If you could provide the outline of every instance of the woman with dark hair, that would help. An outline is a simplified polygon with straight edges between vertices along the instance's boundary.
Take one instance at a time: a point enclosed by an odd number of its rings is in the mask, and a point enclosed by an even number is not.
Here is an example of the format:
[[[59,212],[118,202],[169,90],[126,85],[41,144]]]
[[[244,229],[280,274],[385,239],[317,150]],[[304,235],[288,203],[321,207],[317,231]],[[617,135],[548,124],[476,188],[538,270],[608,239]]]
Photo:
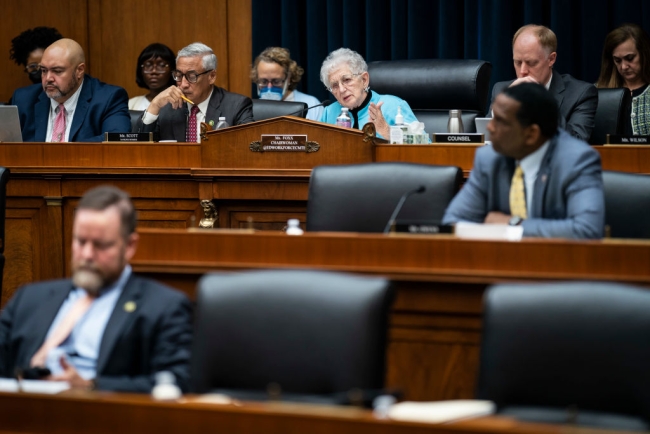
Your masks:
[[[146,110],[153,98],[176,82],[172,78],[171,72],[176,68],[175,56],[172,50],[168,46],[158,43],[153,43],[146,47],[139,56],[136,68],[136,82],[138,86],[150,90],[147,94],[131,98],[128,104],[129,110]]]
[[[44,49],[57,40],[62,39],[62,35],[54,28],[50,27],[35,27],[37,28],[25,30],[11,41],[10,57],[15,63],[24,67],[24,71],[28,74],[30,80],[35,84],[41,82],[41,72],[39,66]]]
[[[626,87],[631,93],[632,97],[630,107],[628,107],[630,122],[626,124],[624,135],[650,135],[650,93],[647,88],[650,81],[650,37],[641,27],[635,24],[624,24],[608,34],[605,40],[602,57],[600,76],[596,84],[598,88],[615,88]]]

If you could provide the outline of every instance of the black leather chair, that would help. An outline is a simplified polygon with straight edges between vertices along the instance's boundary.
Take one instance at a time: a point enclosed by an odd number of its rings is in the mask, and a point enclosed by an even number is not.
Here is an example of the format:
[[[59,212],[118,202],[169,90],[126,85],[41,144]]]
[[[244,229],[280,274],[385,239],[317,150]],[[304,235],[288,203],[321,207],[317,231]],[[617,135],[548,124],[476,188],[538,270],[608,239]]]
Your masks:
[[[131,121],[131,128],[132,128],[131,132],[135,133],[139,132],[138,131],[137,125],[139,120],[143,117],[144,111],[136,110],[129,110],[130,117]]]
[[[6,206],[6,187],[9,179],[10,171],[8,168],[0,167],[0,293],[2,293],[2,289],[3,273],[5,261],[4,253],[5,241],[5,228]]]
[[[193,391],[198,393],[213,392],[224,393],[239,399],[275,399],[328,403],[344,403],[351,400],[347,393],[354,388],[374,392],[383,387],[388,310],[392,299],[392,290],[388,280],[320,271],[298,270],[263,270],[240,273],[213,273],[205,275],[198,283],[196,317],[191,368]]]
[[[406,100],[420,122],[424,122],[427,133],[446,132],[450,109],[462,109],[462,119],[465,133],[476,132],[474,118],[485,116],[488,103],[492,66],[489,62],[480,60],[440,59],[428,59],[426,60],[403,60],[370,62],[368,66],[371,88],[381,94],[391,94]]]
[[[613,134],[620,135],[624,133],[625,123],[630,122],[628,117],[626,108],[630,105],[631,94],[626,89],[620,88],[608,89],[598,88],[598,103],[595,118],[595,125],[588,143],[598,145],[605,144],[607,139],[607,134]]]
[[[478,389],[478,398],[496,402],[498,413],[526,420],[553,423],[574,423],[613,429],[649,429],[650,405],[650,314],[650,292],[645,288],[637,288],[620,284],[586,282],[502,285],[489,288],[484,298],[484,314]]]
[[[441,221],[446,208],[459,189],[463,178],[461,169],[454,166],[439,166],[403,163],[372,163],[366,164],[316,167],[312,172],[309,187],[306,227],[308,231],[331,231],[382,232],[398,202],[403,194],[422,186],[426,188],[425,193],[415,194],[408,198],[398,216],[399,220],[418,220]]]
[[[637,174],[611,171],[603,171],[603,178],[605,201],[605,218],[606,224],[609,228],[608,235],[617,238],[650,238],[650,175]]]
[[[306,108],[308,107],[306,103],[302,102],[288,101],[277,101],[271,100],[253,99],[253,116],[256,121],[282,116],[290,115],[305,118],[307,112]]]

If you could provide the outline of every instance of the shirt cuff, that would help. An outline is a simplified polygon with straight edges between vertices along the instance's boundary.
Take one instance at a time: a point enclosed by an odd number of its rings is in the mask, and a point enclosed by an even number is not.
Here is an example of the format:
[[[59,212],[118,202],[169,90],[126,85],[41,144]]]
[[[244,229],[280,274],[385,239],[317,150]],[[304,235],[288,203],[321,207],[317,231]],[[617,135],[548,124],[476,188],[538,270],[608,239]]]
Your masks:
[[[143,124],[147,125],[152,124],[158,120],[159,115],[154,115],[150,113],[147,111],[145,111],[143,117]]]

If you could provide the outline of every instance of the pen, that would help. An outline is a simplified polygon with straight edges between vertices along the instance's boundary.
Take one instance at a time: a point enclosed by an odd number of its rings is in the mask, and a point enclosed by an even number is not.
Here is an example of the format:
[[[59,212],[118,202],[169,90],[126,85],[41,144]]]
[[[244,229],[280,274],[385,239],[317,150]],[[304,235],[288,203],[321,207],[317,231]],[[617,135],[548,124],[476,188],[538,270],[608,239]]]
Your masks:
[[[181,95],[181,98],[187,102],[193,105],[194,105],[194,103],[186,97],[183,95]]]

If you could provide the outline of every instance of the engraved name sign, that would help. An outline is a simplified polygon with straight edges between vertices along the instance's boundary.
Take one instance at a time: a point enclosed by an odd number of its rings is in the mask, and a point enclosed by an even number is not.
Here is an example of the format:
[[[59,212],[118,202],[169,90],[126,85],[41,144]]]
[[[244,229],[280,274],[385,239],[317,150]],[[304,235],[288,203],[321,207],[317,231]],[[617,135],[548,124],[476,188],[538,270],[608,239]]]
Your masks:
[[[320,149],[320,145],[316,142],[308,141],[307,135],[291,135],[281,134],[277,135],[271,134],[263,134],[260,141],[251,142],[249,149],[253,152],[305,152],[307,153],[316,152]]]

